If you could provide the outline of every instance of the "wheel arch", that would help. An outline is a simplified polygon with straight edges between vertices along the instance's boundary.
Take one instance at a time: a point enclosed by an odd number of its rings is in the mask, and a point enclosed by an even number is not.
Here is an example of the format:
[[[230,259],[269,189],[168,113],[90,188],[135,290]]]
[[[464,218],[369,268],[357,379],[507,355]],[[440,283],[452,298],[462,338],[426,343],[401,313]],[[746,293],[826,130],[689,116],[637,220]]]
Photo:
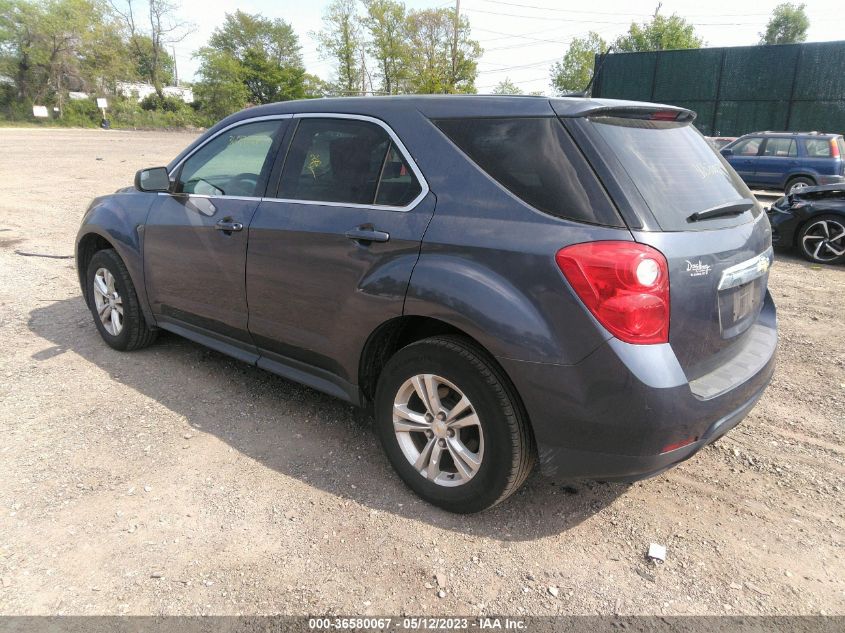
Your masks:
[[[89,263],[96,253],[103,250],[112,249],[116,250],[114,244],[101,234],[93,231],[81,235],[77,242],[76,249],[76,261],[77,271],[81,289],[86,303],[90,303],[90,291],[85,279]]]
[[[99,225],[87,224],[82,227],[77,237],[75,257],[79,282],[83,297],[87,305],[90,305],[90,291],[86,282],[86,274],[89,263],[96,253],[108,249],[113,249],[125,264],[135,289],[139,302],[141,310],[148,324],[154,326],[155,320],[149,308],[144,284],[140,244],[134,243],[127,243],[118,236],[103,230]]]
[[[372,401],[380,374],[387,362],[396,352],[410,344],[429,337],[448,335],[456,336],[467,340],[475,347],[484,353],[488,361],[495,364],[503,377],[507,379],[527,418],[524,406],[513,382],[506,371],[490,351],[476,339],[461,329],[447,322],[433,317],[414,315],[403,315],[384,322],[370,334],[361,352],[359,365],[358,382],[363,404],[368,404]]]
[[[818,180],[817,175],[808,172],[800,171],[802,172],[789,173],[786,177],[783,183],[783,188],[785,191],[789,184],[796,179],[800,178],[804,178],[808,179],[817,184]]]

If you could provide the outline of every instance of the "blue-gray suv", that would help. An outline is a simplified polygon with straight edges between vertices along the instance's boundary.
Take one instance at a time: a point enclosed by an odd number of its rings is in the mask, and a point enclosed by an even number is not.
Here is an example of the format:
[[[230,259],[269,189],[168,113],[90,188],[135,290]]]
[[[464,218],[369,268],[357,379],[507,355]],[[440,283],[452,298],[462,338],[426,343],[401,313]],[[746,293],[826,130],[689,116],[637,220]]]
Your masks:
[[[719,150],[748,186],[753,188],[783,190],[787,195],[808,187],[845,183],[845,142],[842,135],[813,132],[756,132],[741,137]]]
[[[770,222],[743,182],[692,126],[693,112],[671,106],[577,98],[436,96],[310,100],[260,106],[234,114],[207,131],[165,167],[140,170],[133,186],[92,201],[77,236],[76,257],[82,291],[103,340],[118,351],[149,346],[161,328],[373,411],[377,434],[395,471],[421,497],[453,512],[475,512],[497,504],[519,488],[537,461],[545,474],[565,479],[633,480],[654,475],[686,459],[733,428],[760,398],[775,369],[776,311],[766,286],[772,257]]]

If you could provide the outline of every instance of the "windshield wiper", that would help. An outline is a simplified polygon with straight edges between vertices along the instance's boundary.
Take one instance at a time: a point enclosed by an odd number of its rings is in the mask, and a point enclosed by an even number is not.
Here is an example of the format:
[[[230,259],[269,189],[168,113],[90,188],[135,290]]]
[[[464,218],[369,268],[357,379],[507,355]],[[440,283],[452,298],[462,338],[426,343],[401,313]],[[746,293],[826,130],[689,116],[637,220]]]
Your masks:
[[[734,215],[740,214],[754,207],[754,200],[748,198],[744,198],[738,201],[727,203],[691,214],[686,221],[693,222],[718,217]]]

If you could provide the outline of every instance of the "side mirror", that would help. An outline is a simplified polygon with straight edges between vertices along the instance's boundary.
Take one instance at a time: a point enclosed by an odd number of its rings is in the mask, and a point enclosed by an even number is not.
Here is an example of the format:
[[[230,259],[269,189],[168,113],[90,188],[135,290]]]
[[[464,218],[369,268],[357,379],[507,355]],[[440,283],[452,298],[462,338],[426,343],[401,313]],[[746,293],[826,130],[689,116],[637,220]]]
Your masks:
[[[154,168],[143,169],[136,172],[134,184],[135,188],[144,192],[169,192],[171,188],[169,176],[166,167],[152,167]]]
[[[720,151],[723,156],[728,156],[733,155],[733,150],[728,148],[724,148],[720,150]]]

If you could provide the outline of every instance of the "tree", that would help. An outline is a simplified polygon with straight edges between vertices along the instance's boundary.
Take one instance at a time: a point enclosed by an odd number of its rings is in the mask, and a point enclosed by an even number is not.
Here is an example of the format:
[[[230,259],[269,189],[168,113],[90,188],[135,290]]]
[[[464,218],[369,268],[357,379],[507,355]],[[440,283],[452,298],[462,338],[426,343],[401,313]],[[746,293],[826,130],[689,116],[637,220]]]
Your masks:
[[[389,94],[397,94],[404,86],[410,54],[407,40],[406,23],[406,12],[404,4],[391,0],[365,0],[366,14],[363,23],[369,35],[368,51],[376,63],[377,69],[376,74],[380,81],[380,91]]]
[[[245,107],[249,98],[249,94],[243,74],[245,69],[232,55],[207,47],[200,50],[198,55],[201,59],[199,74],[201,78],[194,86],[194,94],[203,113],[213,120],[218,120]]]
[[[246,99],[253,104],[258,104],[302,98],[305,94],[304,85],[305,71],[301,57],[299,40],[291,26],[282,19],[271,19],[237,10],[233,14],[227,14],[223,24],[214,31],[207,46],[199,51],[201,83],[206,80],[206,70],[210,81],[217,83],[227,76],[243,85],[246,91]],[[242,91],[232,89],[231,95],[241,95]],[[220,90],[223,86],[217,85],[216,90]]]
[[[409,90],[418,93],[476,93],[475,82],[477,74],[477,61],[482,52],[480,44],[471,38],[469,21],[464,16],[457,20],[454,9],[439,8],[409,12],[407,23],[409,44],[412,52],[409,63]]]
[[[99,0],[48,0],[44,2],[33,2],[29,0],[0,0],[0,73],[13,79],[18,99],[25,103],[56,104],[61,110],[67,90],[95,90],[102,85],[109,83],[126,68],[120,57],[120,34],[118,26],[110,16],[106,6]]]
[[[321,54],[324,59],[333,59],[335,66],[336,91],[346,95],[366,92],[367,76],[365,61],[365,51],[362,45],[360,23],[357,13],[355,0],[333,0],[328,6],[323,17],[324,28],[316,34]]]
[[[499,95],[518,95],[523,94],[521,89],[516,86],[510,79],[508,76],[492,90],[492,94]]]
[[[142,12],[138,0],[109,0],[114,11],[122,19],[128,32],[129,44],[139,62],[139,71],[143,71],[142,78],[153,86],[161,99],[163,95],[162,88],[168,72],[167,63],[172,61],[166,51],[167,47],[184,39],[187,35],[187,24],[176,17],[177,5],[168,0],[146,0],[146,11]]]
[[[607,50],[607,43],[595,32],[590,31],[584,38],[574,38],[562,60],[555,63],[551,69],[551,83],[559,94],[578,92],[585,90],[593,76],[595,61],[595,56],[601,54]]]
[[[303,98],[309,99],[314,98],[320,98],[328,96],[332,93],[332,89],[329,83],[323,80],[318,76],[307,73],[303,77]]]
[[[806,41],[809,24],[809,20],[806,14],[804,4],[782,3],[775,8],[764,32],[760,34],[761,38],[759,44],[782,44],[797,43]]]
[[[157,73],[159,82],[163,85],[169,85],[174,81],[175,73],[175,59],[165,50],[159,50],[156,54],[152,40],[149,36],[138,34],[128,45],[128,54],[134,67],[130,77],[143,81],[149,81],[152,75]]]
[[[638,24],[632,22],[627,34],[618,37],[614,44],[614,49],[619,52],[638,52],[664,50],[700,48],[704,43],[702,39],[696,35],[694,26],[675,14],[665,17],[659,14],[659,4],[651,21]]]

